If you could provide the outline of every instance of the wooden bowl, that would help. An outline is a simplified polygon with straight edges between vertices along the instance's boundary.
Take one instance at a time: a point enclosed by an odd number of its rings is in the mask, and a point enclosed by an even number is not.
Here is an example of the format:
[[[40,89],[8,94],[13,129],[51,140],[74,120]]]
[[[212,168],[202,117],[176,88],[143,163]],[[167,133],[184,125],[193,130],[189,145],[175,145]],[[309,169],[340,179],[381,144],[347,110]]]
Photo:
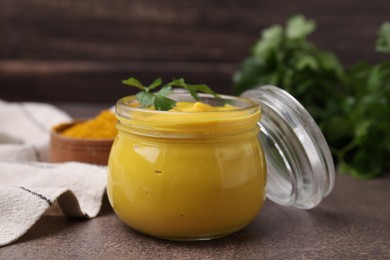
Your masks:
[[[107,165],[109,155],[114,138],[110,139],[90,139],[74,138],[65,136],[60,134],[64,130],[82,121],[81,120],[77,120],[70,123],[61,124],[53,128],[51,132],[49,159],[50,162],[63,162],[74,161],[87,163],[101,165]]]

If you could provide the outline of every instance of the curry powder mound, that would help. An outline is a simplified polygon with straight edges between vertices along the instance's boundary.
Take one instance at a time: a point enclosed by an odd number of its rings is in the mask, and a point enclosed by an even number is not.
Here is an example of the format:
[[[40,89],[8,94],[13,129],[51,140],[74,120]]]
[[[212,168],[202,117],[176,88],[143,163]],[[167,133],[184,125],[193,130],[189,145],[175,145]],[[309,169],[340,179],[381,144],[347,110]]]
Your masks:
[[[96,117],[76,124],[64,130],[61,134],[68,137],[88,139],[104,139],[113,138],[117,135],[117,131],[115,127],[116,119],[114,113],[108,110],[102,110]]]

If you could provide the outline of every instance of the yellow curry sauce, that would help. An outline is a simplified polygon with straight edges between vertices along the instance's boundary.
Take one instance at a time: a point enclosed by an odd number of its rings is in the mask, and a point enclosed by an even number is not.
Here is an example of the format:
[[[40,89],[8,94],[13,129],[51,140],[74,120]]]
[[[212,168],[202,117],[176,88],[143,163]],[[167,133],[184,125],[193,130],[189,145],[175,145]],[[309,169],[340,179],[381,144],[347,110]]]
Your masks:
[[[128,118],[117,114],[119,131],[110,154],[108,175],[107,192],[112,207],[121,220],[131,227],[141,232],[158,237],[181,240],[205,239],[223,236],[243,228],[253,220],[262,206],[265,198],[265,185],[266,173],[264,156],[257,137],[259,129],[257,123],[261,114],[259,108],[241,109],[228,105],[217,107],[197,102],[178,102],[176,107],[167,112],[134,110]]]

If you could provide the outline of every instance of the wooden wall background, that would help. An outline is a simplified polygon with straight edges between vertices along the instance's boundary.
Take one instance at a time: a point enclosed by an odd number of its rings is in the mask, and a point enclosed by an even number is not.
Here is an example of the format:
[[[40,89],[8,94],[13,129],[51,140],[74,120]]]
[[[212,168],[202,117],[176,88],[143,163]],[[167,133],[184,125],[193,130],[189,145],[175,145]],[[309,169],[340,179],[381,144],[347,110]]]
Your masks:
[[[321,47],[336,52],[346,65],[361,60],[376,62],[390,57],[376,54],[373,49],[379,26],[385,21],[390,21],[390,0],[359,1],[355,0],[302,0],[298,1],[264,0],[116,0],[0,0],[0,99],[13,101],[84,102],[114,102],[118,97],[133,93],[119,82],[131,75],[148,82],[159,76],[168,81],[174,77],[185,77],[189,82],[209,84],[223,93],[231,93],[232,76],[263,28],[275,23],[284,23],[291,15],[299,13],[316,21],[318,29],[311,39]]]

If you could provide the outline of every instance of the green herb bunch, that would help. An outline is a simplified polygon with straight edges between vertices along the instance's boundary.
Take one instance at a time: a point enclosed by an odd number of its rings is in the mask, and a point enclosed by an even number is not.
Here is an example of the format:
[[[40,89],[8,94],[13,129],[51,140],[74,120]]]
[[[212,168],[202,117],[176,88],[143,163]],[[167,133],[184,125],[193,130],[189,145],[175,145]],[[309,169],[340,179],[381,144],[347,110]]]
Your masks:
[[[135,87],[142,90],[136,94],[136,98],[142,107],[145,108],[153,106],[156,110],[160,110],[165,111],[172,109],[176,105],[176,101],[168,97],[173,91],[173,87],[178,87],[187,90],[194,99],[194,100],[199,101],[199,97],[198,92],[208,93],[215,97],[219,97],[219,95],[211,89],[211,88],[204,84],[191,84],[185,83],[184,79],[176,79],[162,86],[162,81],[160,77],[156,79],[148,86],[144,86],[140,81],[133,77],[131,77],[126,80],[123,80],[122,83],[129,86]],[[159,87],[161,87],[160,91],[154,92],[151,91]]]
[[[237,94],[256,86],[267,84],[273,84],[286,90],[294,96],[307,108],[321,128],[330,146],[340,172],[347,173],[360,178],[371,178],[390,171],[390,63],[386,62],[374,65],[360,63],[347,68],[343,67],[335,54],[328,51],[321,50],[307,40],[307,36],[315,30],[316,26],[315,22],[298,15],[289,19],[285,27],[278,25],[274,25],[264,30],[260,39],[254,46],[250,57],[246,58],[233,78]],[[384,23],[380,30],[376,48],[380,52],[390,52],[390,23]]]

